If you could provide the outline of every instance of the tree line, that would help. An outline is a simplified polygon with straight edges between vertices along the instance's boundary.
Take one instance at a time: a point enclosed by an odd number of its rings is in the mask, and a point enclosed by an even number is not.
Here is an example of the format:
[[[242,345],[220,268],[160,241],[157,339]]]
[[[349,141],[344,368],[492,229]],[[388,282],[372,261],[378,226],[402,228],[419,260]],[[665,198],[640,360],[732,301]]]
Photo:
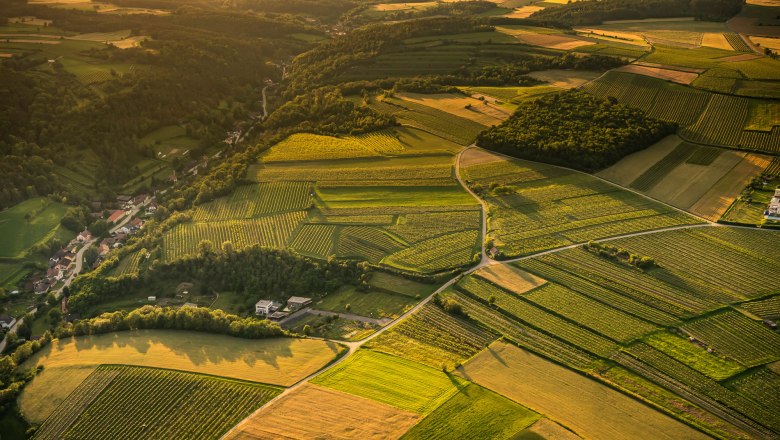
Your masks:
[[[571,2],[560,7],[546,8],[532,14],[531,19],[555,21],[566,25],[596,25],[611,20],[632,20],[654,18],[694,17],[701,20],[718,21],[724,21],[740,12],[745,0],[602,0],[598,1],[585,1]]]

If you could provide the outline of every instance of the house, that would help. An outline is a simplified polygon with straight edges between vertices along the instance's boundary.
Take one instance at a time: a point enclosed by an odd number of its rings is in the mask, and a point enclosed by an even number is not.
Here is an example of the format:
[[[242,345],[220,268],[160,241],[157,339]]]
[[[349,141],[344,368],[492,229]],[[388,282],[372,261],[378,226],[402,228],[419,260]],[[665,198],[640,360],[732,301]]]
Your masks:
[[[152,202],[146,207],[146,211],[148,214],[152,214],[156,212],[157,208],[157,204],[156,202]]]
[[[73,262],[73,260],[74,256],[70,255],[62,257],[59,261],[58,267],[59,266],[65,268],[69,267]]]
[[[61,268],[62,267],[57,266],[51,268],[47,270],[46,275],[46,277],[50,280],[60,281],[63,277],[63,272]]]
[[[497,247],[493,246],[489,251],[489,256],[494,259],[499,255],[499,251]]]
[[[102,240],[99,246],[99,254],[102,256],[108,253],[110,250],[111,245],[113,244],[115,240],[111,238],[107,238]]]
[[[47,282],[43,281],[36,284],[35,283],[34,289],[34,293],[38,295],[46,294],[49,290],[50,286]]]
[[[276,311],[269,315],[268,314],[268,319],[274,321],[280,321],[290,315],[286,312]]]
[[[118,230],[119,233],[124,234],[128,234],[131,232],[129,228],[126,225]]]
[[[278,310],[278,305],[272,301],[268,300],[260,300],[255,304],[256,311],[256,315],[264,316],[268,316],[277,310]]]
[[[119,222],[125,215],[125,211],[123,210],[116,210],[112,212],[107,221],[108,223],[115,224]]]
[[[142,219],[135,217],[137,218],[135,218],[129,222],[129,227],[132,229],[136,230],[140,229],[143,225],[144,223]]]
[[[157,300],[156,296],[148,296],[148,301],[153,302]]]
[[[91,234],[88,230],[83,230],[76,238],[76,240],[80,243],[82,243],[88,241],[92,239],[92,235]]]
[[[128,195],[118,195],[116,199],[118,203],[122,204],[126,204],[132,200],[132,197]]]
[[[11,328],[16,323],[16,319],[13,317],[3,314],[5,315],[0,315],[0,328],[7,330]]]
[[[149,200],[150,196],[147,194],[142,194],[133,198],[132,201],[133,205],[138,206],[139,206],[145,203]]]
[[[311,298],[307,298],[294,296],[288,299],[287,304],[287,308],[291,311],[295,311],[307,306],[312,302]]]
[[[780,188],[776,188],[774,195],[770,201],[768,205],[767,209],[764,214],[767,219],[780,220]]]

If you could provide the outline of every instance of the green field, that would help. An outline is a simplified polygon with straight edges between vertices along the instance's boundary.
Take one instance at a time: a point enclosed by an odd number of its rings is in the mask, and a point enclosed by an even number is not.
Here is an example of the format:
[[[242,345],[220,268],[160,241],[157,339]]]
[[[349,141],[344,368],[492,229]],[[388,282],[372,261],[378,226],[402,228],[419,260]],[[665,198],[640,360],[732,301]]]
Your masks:
[[[481,350],[496,338],[496,336],[444,312],[440,307],[429,303],[390,330],[369,342],[368,347],[375,350],[399,356],[425,364],[435,368],[445,366],[450,369],[463,362]]]
[[[708,353],[704,348],[698,346],[683,338],[667,333],[657,333],[647,337],[645,342],[649,345],[671,357],[699,371],[716,380],[723,380],[745,370],[745,367],[730,359]]]
[[[396,293],[390,293],[379,290],[374,290],[367,292],[362,292],[351,286],[347,286],[325,296],[320,302],[315,304],[315,308],[330,311],[355,314],[368,317],[381,318],[396,318],[418,302],[414,297]],[[349,305],[349,311],[345,307]]]
[[[7,257],[16,258],[23,257],[30,247],[34,245],[56,237],[60,238],[72,234],[66,231],[60,226],[60,221],[67,211],[68,207],[45,198],[31,198],[19,204],[0,212],[0,257]]]
[[[281,389],[248,382],[244,382],[177,371],[112,365],[99,367],[57,408],[36,433],[35,439],[108,438],[136,438],[140,436],[158,438],[185,436],[192,438],[218,438],[226,431],[253,411],[280,393]]]
[[[368,350],[360,350],[342,363],[312,380],[312,383],[378,401],[398,408],[423,414],[428,414],[450,398],[466,385],[466,382],[459,378],[447,375],[439,370],[393,356]]]
[[[518,433],[539,419],[539,415],[500,395],[472,383],[461,390],[454,396],[407,432],[401,439],[495,438],[515,438]],[[500,416],[500,424],[494,421]],[[495,422],[486,422],[490,420]]]

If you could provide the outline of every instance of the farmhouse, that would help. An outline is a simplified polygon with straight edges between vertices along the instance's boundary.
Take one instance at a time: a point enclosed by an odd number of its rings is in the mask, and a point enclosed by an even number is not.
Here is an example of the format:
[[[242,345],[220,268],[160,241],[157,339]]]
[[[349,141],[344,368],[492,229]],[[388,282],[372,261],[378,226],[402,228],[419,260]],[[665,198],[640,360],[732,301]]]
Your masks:
[[[268,316],[274,312],[279,308],[278,304],[274,303],[273,301],[267,300],[260,300],[255,304],[256,311],[256,315],[263,316]]]
[[[291,311],[295,311],[307,306],[312,302],[311,298],[293,296],[288,299],[287,304],[287,308]]]
[[[123,210],[116,210],[111,213],[111,214],[108,219],[108,223],[114,224],[118,223],[121,218],[125,216],[125,211]]]
[[[780,220],[780,188],[776,188],[774,195],[770,201],[767,209],[765,212],[765,218],[775,220]]]
[[[88,241],[92,239],[92,235],[91,234],[88,230],[84,230],[77,236],[76,240],[81,243]]]

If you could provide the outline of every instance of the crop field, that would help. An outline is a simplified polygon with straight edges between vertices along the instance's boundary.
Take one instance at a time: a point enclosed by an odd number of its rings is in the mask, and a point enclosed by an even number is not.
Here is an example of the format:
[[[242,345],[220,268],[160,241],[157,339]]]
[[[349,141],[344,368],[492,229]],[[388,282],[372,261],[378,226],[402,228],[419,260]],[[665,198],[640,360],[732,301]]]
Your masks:
[[[465,386],[466,382],[456,377],[448,375],[439,370],[411,361],[385,354],[363,349],[352,355],[349,359],[312,380],[314,384],[374,400],[404,410],[426,415],[434,410]]]
[[[284,247],[298,225],[306,215],[304,211],[293,211],[292,212],[251,219],[186,223],[175,226],[163,236],[164,261],[169,261],[197,254],[199,243],[204,240],[211,241],[218,250],[225,241],[231,241],[236,249],[257,245],[280,248]],[[296,247],[300,241],[297,235],[294,241]]]
[[[310,384],[306,384],[283,398],[264,408],[241,423],[226,439],[265,438],[316,438],[325,432],[338,439],[377,440],[399,437],[416,423],[421,418],[418,414],[374,401],[335,390]]]
[[[102,364],[119,364],[157,368],[170,369],[284,386],[289,386],[331,362],[344,348],[334,343],[314,340],[285,338],[250,340],[221,335],[171,330],[141,330],[72,338],[55,341],[26,361],[25,368],[32,368],[42,364],[45,368],[68,366],[96,366]],[[30,395],[31,401],[36,401],[36,396]]]
[[[482,267],[473,274],[506,290],[519,295],[523,294],[545,284],[547,280],[524,271],[514,266],[503,264],[498,264]]]
[[[316,309],[326,310],[336,312],[347,312],[363,316],[377,318],[396,318],[419,301],[412,295],[406,295],[399,293],[393,293],[373,287],[370,292],[362,292],[351,286],[347,286],[327,295],[315,305]],[[372,278],[371,285],[375,285],[374,278],[378,278],[376,273]],[[377,285],[383,286],[381,280]],[[345,309],[349,304],[349,310]]]
[[[776,319],[780,318],[780,295],[776,295],[771,297],[759,300],[743,303],[739,307],[755,315],[765,319]]]
[[[332,225],[308,224],[304,224],[299,230],[290,243],[290,248],[300,253],[311,255],[323,258],[329,256],[333,247],[334,237],[337,227]]]
[[[386,132],[381,132],[341,138],[311,134],[294,134],[277,144],[260,158],[265,163],[297,161],[327,160],[372,157],[387,154],[400,153],[404,151],[405,147],[397,138]]]
[[[650,377],[658,377],[659,372],[667,377],[667,386],[677,391],[688,390],[694,390],[697,394],[698,401],[704,408],[718,412],[735,425],[751,433],[754,437],[762,438],[772,435],[770,429],[777,429],[778,423],[776,417],[765,407],[744,397],[689,367],[680,363],[647,345],[639,343],[632,346],[626,350],[631,356],[621,355],[617,356],[618,361],[641,373]]]
[[[708,353],[705,348],[701,347],[682,337],[669,333],[654,333],[646,338],[645,342],[654,348],[704,374],[715,380],[722,380],[730,377],[745,370],[745,367],[735,361],[716,354]]]
[[[318,186],[316,190],[317,206],[324,210],[329,210],[378,207],[387,207],[385,213],[392,213],[396,207],[420,208],[426,206],[445,206],[455,208],[451,210],[467,210],[475,206],[477,202],[464,190],[458,186],[433,187],[417,186]]]
[[[491,105],[489,102],[454,94],[430,94],[404,93],[394,95],[403,100],[423,105],[455,115],[478,123],[487,126],[495,125],[499,124],[509,116],[509,112],[502,108]]]
[[[22,257],[31,246],[55,236],[61,228],[60,221],[67,211],[68,207],[45,198],[32,198],[0,212],[0,257]]]
[[[748,367],[760,365],[780,359],[780,335],[766,328],[762,323],[754,321],[737,312],[727,311],[682,325],[683,330],[708,346]]]
[[[181,436],[216,439],[236,423],[279,393],[280,389],[257,384],[175,371],[114,365],[100,366],[92,373],[37,431],[35,439],[63,439],[92,437],[113,438],[136,438],[140,436],[158,438]]]
[[[636,178],[630,185],[633,188],[642,191],[647,191],[661,180],[673,169],[678,165],[686,161],[697,147],[694,145],[683,142],[668,154]]]
[[[682,137],[698,142],[714,145],[738,145],[741,131],[745,124],[748,114],[749,99],[744,98],[715,94],[711,99],[706,109],[698,121],[681,132]]]
[[[679,225],[699,223],[699,220],[645,198],[626,191],[588,175],[547,165],[543,165],[521,160],[513,160],[471,166],[464,169],[464,177],[471,181],[470,186],[487,201],[490,207],[489,220],[489,237],[494,240],[494,245],[507,257],[523,255],[595,239]],[[499,195],[484,188],[492,185],[503,187]],[[581,206],[589,206],[586,211]]]
[[[492,303],[500,310],[509,315],[514,319],[524,322],[531,326],[566,342],[596,355],[605,356],[617,347],[616,343],[594,332],[536,306],[529,302],[475,277],[466,277],[459,282],[456,288],[461,291],[484,303]]]
[[[468,145],[476,138],[477,134],[486,129],[485,125],[421,104],[411,101],[388,97],[381,101],[374,102],[370,105],[373,109],[383,113],[393,114],[402,124],[428,131],[447,140],[463,145]]]
[[[17,401],[21,413],[25,419],[32,423],[41,424],[60,406],[83,381],[93,373],[97,366],[85,366],[73,365],[47,368],[35,375],[35,379],[24,388]]]
[[[440,368],[444,365],[449,369],[471,357],[496,339],[495,335],[478,328],[445,312],[438,306],[429,303],[391,329],[369,342],[368,347],[374,350],[399,356],[428,365],[434,368]]]
[[[500,395],[474,384],[470,384],[463,389],[415,426],[401,438],[406,439],[427,439],[476,438],[484,439],[493,438],[517,438],[517,434],[538,420],[541,416]],[[487,420],[494,420],[501,416],[501,423],[486,423]]]
[[[710,227],[687,230],[672,231],[655,234],[651,238],[640,236],[617,240],[614,244],[640,254],[653,256],[663,269],[652,275],[671,283],[677,283],[684,288],[693,288],[704,297],[719,298],[724,302],[732,302],[736,299],[756,298],[777,291],[771,283],[780,267],[780,262],[775,258],[777,246],[780,245],[780,234],[773,232],[754,230],[742,230],[724,227]]]
[[[229,197],[197,206],[192,215],[193,219],[197,222],[252,218],[278,212],[303,210],[311,206],[311,185],[307,182],[269,182],[242,186],[236,189]]]
[[[475,229],[453,233],[421,241],[407,248],[390,255],[384,259],[382,263],[404,269],[432,273],[456,267],[468,265],[472,262],[477,249],[480,234]]]
[[[703,439],[707,436],[611,388],[514,346],[501,342],[496,342],[464,365],[458,372],[464,377],[509,398],[533,411],[543,414],[565,425],[584,438],[614,439],[636,438],[675,439]]]
[[[135,273],[139,272],[138,271],[141,260],[144,256],[139,252],[135,252],[121,259],[118,265],[112,273],[118,276]]]

